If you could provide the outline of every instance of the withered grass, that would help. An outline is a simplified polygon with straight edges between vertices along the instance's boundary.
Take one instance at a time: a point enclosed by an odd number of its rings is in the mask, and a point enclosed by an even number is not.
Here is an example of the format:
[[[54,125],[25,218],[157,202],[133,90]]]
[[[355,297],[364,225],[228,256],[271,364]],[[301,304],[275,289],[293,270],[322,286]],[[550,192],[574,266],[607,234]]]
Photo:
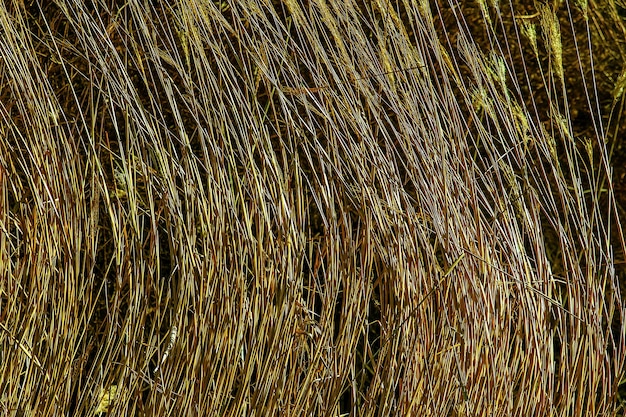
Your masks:
[[[3,0],[0,9],[0,414],[10,416],[89,416],[97,413],[124,416],[603,416],[623,413],[621,388],[626,350],[620,284],[624,279],[623,206],[623,98],[626,49],[625,8],[617,2],[571,1],[528,4],[513,2],[287,0],[279,1]]]

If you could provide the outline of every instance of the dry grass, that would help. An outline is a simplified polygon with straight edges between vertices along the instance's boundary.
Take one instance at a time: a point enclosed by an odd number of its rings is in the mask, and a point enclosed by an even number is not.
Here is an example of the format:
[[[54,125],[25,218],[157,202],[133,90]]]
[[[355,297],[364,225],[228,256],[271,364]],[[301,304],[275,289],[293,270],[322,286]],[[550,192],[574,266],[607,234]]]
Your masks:
[[[504,2],[447,2],[257,1],[54,1],[3,0],[0,9],[0,414],[11,416],[88,416],[107,411],[112,415],[291,416],[593,416],[620,414],[619,386],[625,360],[624,309],[619,288],[624,247],[619,219],[623,206],[613,182],[614,169],[622,176],[621,146],[626,32],[620,4],[564,0],[561,5],[510,6]]]

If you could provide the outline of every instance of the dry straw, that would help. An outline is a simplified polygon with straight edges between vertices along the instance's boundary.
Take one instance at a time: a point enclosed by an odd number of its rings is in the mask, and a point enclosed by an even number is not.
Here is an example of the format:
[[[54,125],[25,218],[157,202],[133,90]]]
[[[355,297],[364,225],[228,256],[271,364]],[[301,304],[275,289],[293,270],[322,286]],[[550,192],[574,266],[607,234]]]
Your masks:
[[[282,1],[7,0],[0,2],[0,384],[0,411],[3,415],[238,416],[595,416],[623,414],[624,309],[620,286],[624,279],[624,244],[620,220],[624,215],[624,105],[625,9],[614,1],[513,2],[288,0]]]

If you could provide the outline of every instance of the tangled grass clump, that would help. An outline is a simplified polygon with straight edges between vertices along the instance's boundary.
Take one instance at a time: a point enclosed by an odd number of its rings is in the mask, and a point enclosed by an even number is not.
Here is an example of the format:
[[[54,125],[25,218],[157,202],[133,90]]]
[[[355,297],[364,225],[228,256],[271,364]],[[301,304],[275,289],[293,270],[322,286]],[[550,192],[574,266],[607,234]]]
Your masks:
[[[626,6],[616,1],[510,2],[285,0],[259,1],[201,0],[3,0],[0,7],[0,413],[10,416],[175,415],[226,416],[566,416],[617,415],[623,411],[626,309],[619,289],[625,278],[622,223],[625,205],[624,88],[626,84]]]

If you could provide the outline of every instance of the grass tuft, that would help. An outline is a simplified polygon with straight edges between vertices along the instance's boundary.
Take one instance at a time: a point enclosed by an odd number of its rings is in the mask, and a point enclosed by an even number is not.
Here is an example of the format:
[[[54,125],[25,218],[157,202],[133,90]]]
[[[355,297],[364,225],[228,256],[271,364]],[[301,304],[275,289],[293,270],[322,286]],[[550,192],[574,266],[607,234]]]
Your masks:
[[[553,3],[425,1],[414,2],[272,1],[7,0],[0,3],[0,359],[0,414],[11,416],[109,415],[304,416],[561,416],[620,415],[624,410],[625,247],[621,223],[626,205],[624,95],[625,9],[619,2],[567,1]]]

